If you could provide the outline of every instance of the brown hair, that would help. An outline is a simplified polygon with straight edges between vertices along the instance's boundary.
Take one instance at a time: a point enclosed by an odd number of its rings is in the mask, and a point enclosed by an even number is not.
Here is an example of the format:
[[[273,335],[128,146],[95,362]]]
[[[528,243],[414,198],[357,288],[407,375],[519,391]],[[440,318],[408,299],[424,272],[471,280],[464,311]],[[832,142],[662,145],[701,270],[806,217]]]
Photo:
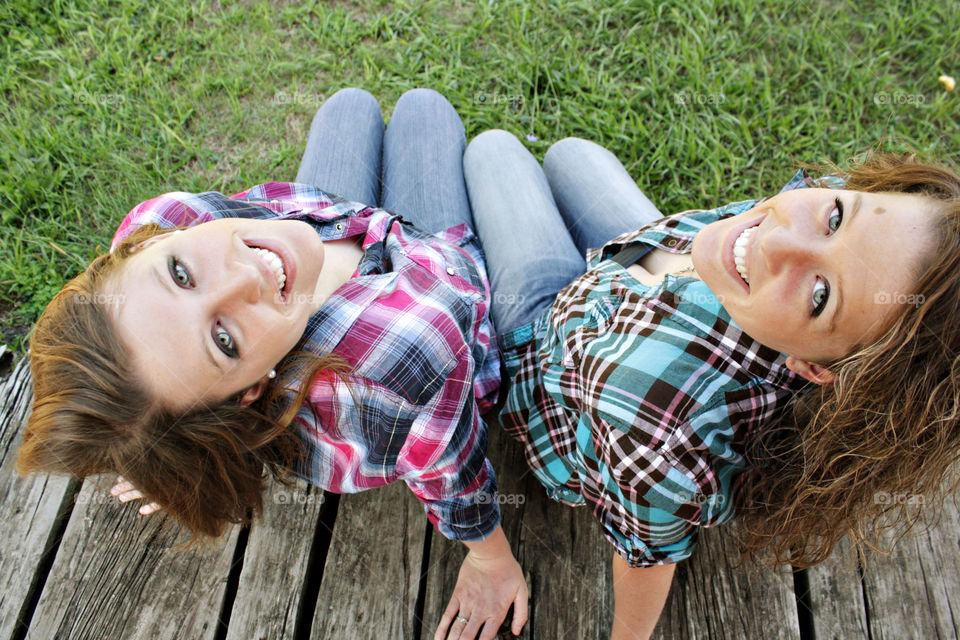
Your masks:
[[[261,399],[246,408],[239,405],[242,392],[214,406],[199,406],[185,413],[172,412],[152,400],[134,374],[129,354],[117,336],[108,313],[104,284],[119,271],[141,241],[169,230],[149,224],[137,230],[111,253],[100,256],[53,297],[36,324],[30,343],[30,366],[34,381],[34,403],[17,460],[17,470],[22,474],[34,471],[72,474],[80,477],[107,472],[119,473],[193,533],[188,545],[203,541],[204,536],[220,536],[228,523],[247,523],[262,510],[264,467],[282,483],[303,453],[300,438],[288,427],[309,390],[308,381],[321,369],[343,372],[344,367],[337,357],[321,358],[304,351],[290,354],[279,367],[277,378]]]
[[[878,548],[881,533],[891,527],[901,534],[910,529],[921,515],[920,504],[938,504],[957,487],[957,480],[945,483],[960,452],[960,204],[960,178],[954,170],[918,163],[913,155],[875,154],[842,170],[834,166],[824,167],[846,179],[847,190],[914,194],[934,200],[940,215],[936,225],[937,245],[915,284],[914,304],[908,304],[878,340],[829,365],[836,376],[835,383],[805,392],[772,424],[764,425],[752,438],[746,454],[752,466],[739,477],[735,490],[743,558],[804,568],[827,559],[837,542],[849,534],[856,547]]]

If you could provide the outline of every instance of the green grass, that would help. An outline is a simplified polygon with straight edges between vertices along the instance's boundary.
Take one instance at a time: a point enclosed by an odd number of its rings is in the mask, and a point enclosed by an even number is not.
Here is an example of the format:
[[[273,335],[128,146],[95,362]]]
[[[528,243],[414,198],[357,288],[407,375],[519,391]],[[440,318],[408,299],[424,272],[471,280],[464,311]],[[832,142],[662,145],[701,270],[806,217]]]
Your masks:
[[[887,0],[880,2],[791,0],[488,0],[484,2],[279,2],[7,0],[0,8],[0,88],[5,99],[0,124],[0,294],[5,340],[22,349],[21,334],[60,286],[108,244],[115,226],[136,203],[168,190],[238,190],[261,181],[294,178],[312,114],[325,97],[346,86],[361,86],[378,96],[387,114],[404,90],[422,85],[444,92],[463,117],[469,138],[492,126],[515,132],[540,158],[553,141],[572,135],[599,141],[620,157],[641,187],[665,213],[767,194],[785,181],[799,161],[843,160],[884,140],[885,149],[913,148],[960,166],[959,90],[947,94],[936,82],[942,72],[960,77],[960,5],[954,2]]]

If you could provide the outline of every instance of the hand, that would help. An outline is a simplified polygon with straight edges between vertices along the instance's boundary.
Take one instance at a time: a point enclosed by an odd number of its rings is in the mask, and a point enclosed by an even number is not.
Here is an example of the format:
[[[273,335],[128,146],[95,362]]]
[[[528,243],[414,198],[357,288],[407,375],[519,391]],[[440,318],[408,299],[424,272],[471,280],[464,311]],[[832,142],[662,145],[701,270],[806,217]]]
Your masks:
[[[499,527],[491,539],[498,535],[502,540],[485,540],[481,545],[491,542],[494,546],[492,554],[483,553],[490,550],[490,545],[480,550],[473,547],[479,543],[467,543],[472,548],[463,561],[455,588],[435,634],[434,640],[473,640],[481,630],[480,640],[493,640],[511,605],[515,606],[511,630],[514,635],[519,635],[528,617],[528,592],[522,570],[510,551],[503,532]]]
[[[140,491],[135,488],[133,484],[125,480],[122,476],[118,476],[115,485],[111,488],[110,493],[112,496],[117,497],[119,501],[123,503],[137,499],[141,499],[144,497]],[[161,509],[159,505],[152,502],[141,506],[138,512],[142,515],[149,515]]]

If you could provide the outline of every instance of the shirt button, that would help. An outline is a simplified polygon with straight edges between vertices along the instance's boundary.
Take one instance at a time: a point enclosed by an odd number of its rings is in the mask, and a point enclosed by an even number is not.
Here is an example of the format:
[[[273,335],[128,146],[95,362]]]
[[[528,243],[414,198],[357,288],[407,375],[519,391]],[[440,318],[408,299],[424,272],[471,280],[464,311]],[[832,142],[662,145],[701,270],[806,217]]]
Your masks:
[[[277,199],[272,199],[271,198],[270,203],[277,203],[280,201]]]
[[[448,275],[454,275],[455,271],[453,268],[448,267],[447,269],[446,267],[446,273],[447,271]]]
[[[338,231],[342,231],[343,229],[343,224],[341,223],[337,223],[336,226],[336,230]]]

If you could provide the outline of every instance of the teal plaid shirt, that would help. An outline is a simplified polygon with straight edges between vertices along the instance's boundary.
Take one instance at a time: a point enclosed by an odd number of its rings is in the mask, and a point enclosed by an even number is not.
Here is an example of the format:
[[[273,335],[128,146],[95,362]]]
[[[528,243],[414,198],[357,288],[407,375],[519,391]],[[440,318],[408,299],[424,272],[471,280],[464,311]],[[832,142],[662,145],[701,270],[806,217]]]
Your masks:
[[[743,453],[747,437],[804,388],[806,382],[785,367],[786,356],[753,340],[737,326],[709,288],[697,278],[669,275],[657,286],[643,285],[609,257],[628,244],[637,242],[676,253],[689,253],[695,235],[709,223],[753,209],[757,200],[729,204],[712,210],[679,213],[623,235],[587,254],[588,271],[559,293],[555,303],[535,321],[499,337],[511,386],[500,420],[509,433],[523,444],[529,466],[552,498],[572,506],[588,505],[618,553],[633,567],[680,561],[692,553],[699,528],[718,524],[733,518],[732,486],[738,472],[746,468]],[[811,180],[799,172],[783,190],[812,186]]]

